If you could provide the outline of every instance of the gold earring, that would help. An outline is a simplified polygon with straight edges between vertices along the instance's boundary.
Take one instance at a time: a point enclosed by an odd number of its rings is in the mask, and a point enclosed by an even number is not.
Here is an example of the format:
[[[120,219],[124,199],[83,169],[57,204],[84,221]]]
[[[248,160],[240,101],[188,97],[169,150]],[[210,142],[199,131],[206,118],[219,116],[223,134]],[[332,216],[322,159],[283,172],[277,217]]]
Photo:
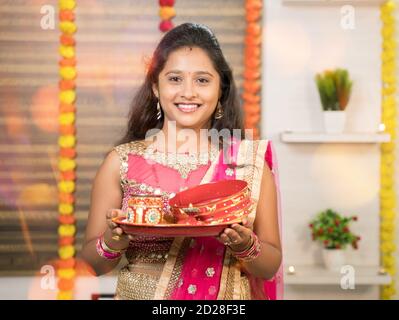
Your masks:
[[[157,120],[158,120],[162,117],[162,113],[159,101],[157,103]]]
[[[223,112],[222,106],[219,100],[216,110],[216,112],[214,117],[217,121],[218,120],[222,118],[224,113]]]

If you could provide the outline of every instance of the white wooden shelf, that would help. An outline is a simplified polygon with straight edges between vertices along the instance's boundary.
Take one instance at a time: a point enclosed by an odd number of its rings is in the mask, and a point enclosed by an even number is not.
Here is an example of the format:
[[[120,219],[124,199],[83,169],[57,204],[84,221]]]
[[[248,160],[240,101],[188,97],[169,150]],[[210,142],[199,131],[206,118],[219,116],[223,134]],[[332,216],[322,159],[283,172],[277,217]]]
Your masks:
[[[294,285],[334,285],[341,286],[341,279],[346,276],[346,273],[340,273],[340,271],[333,271],[326,269],[322,266],[315,265],[313,266],[295,266],[295,274],[288,274],[288,267],[285,267],[284,282],[285,284]],[[391,283],[391,277],[388,273],[381,274],[379,273],[380,267],[376,266],[353,266],[354,270],[354,282],[355,286],[360,285],[385,285]]]
[[[280,134],[280,138],[282,142],[289,143],[381,143],[390,141],[390,135],[386,133],[347,133],[331,134],[327,133],[297,132],[285,131]]]
[[[382,4],[387,0],[282,0],[283,5],[306,5],[310,6],[335,5],[335,6],[350,5],[357,6],[355,5],[377,6],[378,6]]]

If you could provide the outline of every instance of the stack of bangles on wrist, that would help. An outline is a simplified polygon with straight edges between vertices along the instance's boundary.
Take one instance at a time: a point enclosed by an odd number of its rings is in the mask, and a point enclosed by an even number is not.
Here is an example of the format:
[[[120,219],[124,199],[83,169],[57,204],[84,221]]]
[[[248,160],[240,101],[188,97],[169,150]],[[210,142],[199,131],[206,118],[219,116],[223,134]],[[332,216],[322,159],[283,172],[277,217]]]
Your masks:
[[[252,233],[251,236],[250,244],[247,248],[242,251],[237,252],[237,251],[232,250],[232,254],[238,259],[246,262],[251,261],[255,259],[260,255],[261,251],[261,247],[260,242],[258,238],[255,233]]]
[[[100,236],[97,240],[96,245],[96,249],[98,254],[103,258],[107,260],[114,260],[120,258],[122,255],[127,249],[123,249],[119,250],[117,249],[113,249],[106,245],[105,241],[104,240],[104,236]]]

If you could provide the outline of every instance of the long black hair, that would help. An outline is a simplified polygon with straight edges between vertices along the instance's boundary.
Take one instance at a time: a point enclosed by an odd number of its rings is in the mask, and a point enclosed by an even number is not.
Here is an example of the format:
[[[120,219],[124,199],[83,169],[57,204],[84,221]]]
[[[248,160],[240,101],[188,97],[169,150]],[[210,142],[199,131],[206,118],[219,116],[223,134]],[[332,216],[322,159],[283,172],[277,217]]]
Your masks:
[[[243,117],[233,77],[233,73],[224,56],[217,40],[213,32],[205,25],[193,23],[184,23],[172,29],[164,35],[155,50],[148,68],[144,82],[136,94],[131,104],[127,129],[123,137],[117,144],[127,143],[131,141],[144,140],[149,129],[160,129],[163,127],[164,115],[157,121],[157,110],[156,106],[158,99],[152,90],[153,84],[158,84],[158,78],[171,52],[184,47],[197,47],[202,49],[207,53],[220,77],[221,94],[220,101],[224,116],[220,119],[215,119],[213,114],[209,129],[215,129],[219,131],[223,129],[229,130],[231,136],[239,132],[240,138],[244,138],[243,121]],[[237,131],[233,133],[233,129],[240,129]]]

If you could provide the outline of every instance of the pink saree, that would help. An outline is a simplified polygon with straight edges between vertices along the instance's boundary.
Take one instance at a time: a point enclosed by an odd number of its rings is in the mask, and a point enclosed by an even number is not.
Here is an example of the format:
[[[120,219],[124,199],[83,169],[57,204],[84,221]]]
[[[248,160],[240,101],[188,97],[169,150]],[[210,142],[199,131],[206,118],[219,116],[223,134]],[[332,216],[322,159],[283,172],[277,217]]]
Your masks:
[[[217,298],[220,287],[222,277],[223,261],[223,257],[227,248],[213,237],[202,237],[196,239],[196,244],[189,249],[185,258],[180,278],[178,284],[173,293],[170,299],[185,300],[212,300]],[[283,292],[282,265],[275,276],[270,280],[265,280],[253,277],[249,274],[246,275],[249,280],[251,299],[264,299],[271,300],[282,299]],[[236,170],[228,171],[228,163],[231,163],[233,167],[237,164],[237,157],[240,140],[234,142],[228,147],[227,154],[221,151],[211,182],[236,179]],[[277,164],[274,151],[270,141],[263,159],[273,172],[277,190],[279,190],[278,179]],[[280,195],[278,191],[278,203],[279,225],[281,227],[280,202]]]
[[[175,238],[168,253],[168,257],[156,286],[153,299],[194,300],[240,299],[266,299],[271,300],[282,299],[283,291],[282,264],[274,277],[270,280],[265,280],[253,277],[249,274],[241,275],[239,263],[232,256],[230,251],[214,237],[199,237],[194,239],[180,238]],[[163,191],[171,193],[203,183],[223,180],[240,179],[248,179],[248,172],[238,168],[243,164],[254,164],[262,170],[265,163],[269,166],[273,174],[278,197],[278,208],[280,235],[281,238],[281,213],[277,163],[272,143],[266,140],[255,141],[256,147],[253,153],[249,147],[246,154],[240,146],[244,143],[246,147],[253,143],[246,140],[234,141],[225,152],[220,152],[218,159],[209,165],[201,167],[191,172],[187,179],[182,179],[175,170],[155,163],[149,166],[148,161],[138,155],[130,154],[127,160],[129,170],[125,173],[128,180],[144,182],[147,186],[159,186]],[[254,197],[259,194],[259,174],[252,182]],[[126,209],[128,194],[123,199],[122,209]],[[229,167],[229,163],[240,166],[233,170]],[[184,250],[184,243],[190,243]],[[141,242],[134,244],[139,248]],[[248,288],[243,290],[246,282]],[[241,291],[249,292],[244,295]]]

